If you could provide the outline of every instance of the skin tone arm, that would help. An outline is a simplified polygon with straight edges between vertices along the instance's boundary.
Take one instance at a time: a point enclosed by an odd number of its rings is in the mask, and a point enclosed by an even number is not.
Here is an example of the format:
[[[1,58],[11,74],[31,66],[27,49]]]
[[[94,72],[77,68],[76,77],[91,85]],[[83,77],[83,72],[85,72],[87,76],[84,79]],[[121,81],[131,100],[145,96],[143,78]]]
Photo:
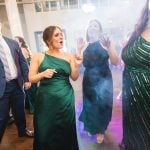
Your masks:
[[[79,75],[79,71],[81,63],[82,65],[82,60],[83,60],[81,56],[78,55],[74,56],[70,55],[70,60],[71,72],[71,76],[70,74],[71,79],[75,81],[75,79],[76,81]]]
[[[115,49],[115,47],[113,43],[111,41],[110,44],[108,48],[108,52],[110,59],[111,63],[114,65],[118,65],[119,63],[119,58]]]
[[[101,37],[100,42],[101,40],[102,45],[107,48],[109,56],[111,63],[111,64],[116,65],[118,65],[120,61],[119,62],[119,58],[115,49],[114,43],[112,41],[111,42],[109,38],[107,38]]]
[[[88,44],[86,44],[86,43],[82,38],[78,38],[80,39],[77,39],[77,55],[81,55],[79,56],[83,57],[83,53],[86,48]]]
[[[79,71],[81,63],[82,65],[83,57],[83,51],[85,44],[85,43],[82,38],[79,38],[77,41],[77,51],[75,56],[72,56],[71,54],[70,59],[70,64],[71,68],[72,72],[71,70],[71,76],[70,74],[71,79],[75,81],[75,79],[76,81],[79,75]]]
[[[44,71],[39,73],[38,70],[42,61],[44,58],[44,54],[40,53],[38,53],[34,55],[31,61],[29,71],[29,81],[32,83],[36,83],[43,79],[44,78],[53,78],[51,77],[55,74],[53,73],[58,73],[54,70],[56,69],[47,69]]]

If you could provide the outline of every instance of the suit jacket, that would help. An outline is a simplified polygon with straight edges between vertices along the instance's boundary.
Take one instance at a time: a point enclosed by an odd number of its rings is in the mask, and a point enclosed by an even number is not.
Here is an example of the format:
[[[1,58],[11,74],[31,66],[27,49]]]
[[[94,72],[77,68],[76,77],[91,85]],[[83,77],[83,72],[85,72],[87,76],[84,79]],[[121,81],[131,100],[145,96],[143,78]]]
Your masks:
[[[4,39],[9,47],[11,51],[11,53],[16,65],[18,74],[17,81],[18,79],[18,83],[21,89],[23,90],[23,84],[24,82],[28,82],[28,74],[29,70],[27,62],[23,55],[21,50],[19,46],[16,41],[13,40],[3,36]],[[6,83],[5,72],[3,64],[0,58],[0,99],[3,95],[5,90]]]

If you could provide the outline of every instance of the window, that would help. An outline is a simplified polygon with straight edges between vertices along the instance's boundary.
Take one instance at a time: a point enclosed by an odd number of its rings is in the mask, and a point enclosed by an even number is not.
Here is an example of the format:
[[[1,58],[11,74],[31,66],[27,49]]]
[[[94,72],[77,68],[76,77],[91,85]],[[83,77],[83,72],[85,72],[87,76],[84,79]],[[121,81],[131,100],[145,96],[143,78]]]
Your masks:
[[[46,2],[42,2],[43,12],[46,12],[50,10],[50,1],[44,1]]]
[[[43,51],[47,49],[47,47],[44,42],[42,37],[43,33],[42,31],[38,31],[34,32],[36,44],[37,50],[37,51],[41,52],[39,51]]]
[[[38,2],[36,2],[35,4],[34,2],[36,12],[42,12],[43,11],[42,8],[42,3]]]
[[[57,10],[57,1],[52,1],[50,2],[51,10]]]
[[[50,0],[52,1],[46,1],[36,2],[34,3],[36,12],[45,12],[53,10],[57,10],[58,8],[58,4],[57,0],[52,0],[54,1]]]
[[[64,6],[67,8],[71,8],[75,7],[75,9],[78,5],[78,0],[64,0]]]
[[[69,4],[72,5],[77,5],[77,0],[69,0]]]

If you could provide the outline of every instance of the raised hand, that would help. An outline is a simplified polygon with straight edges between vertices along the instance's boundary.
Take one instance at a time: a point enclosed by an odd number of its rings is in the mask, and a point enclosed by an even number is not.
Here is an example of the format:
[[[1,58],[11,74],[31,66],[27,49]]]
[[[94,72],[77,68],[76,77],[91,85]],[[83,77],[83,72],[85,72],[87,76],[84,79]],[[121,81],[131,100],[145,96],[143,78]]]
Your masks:
[[[82,54],[82,52],[85,46],[85,40],[84,42],[83,38],[78,38],[77,41],[77,54]]]
[[[76,65],[80,66],[82,64],[83,58],[81,54],[76,54],[75,57],[75,61]]]
[[[106,37],[102,35],[100,38],[100,41],[102,45],[108,49],[110,46],[111,42],[109,38],[110,37]]]

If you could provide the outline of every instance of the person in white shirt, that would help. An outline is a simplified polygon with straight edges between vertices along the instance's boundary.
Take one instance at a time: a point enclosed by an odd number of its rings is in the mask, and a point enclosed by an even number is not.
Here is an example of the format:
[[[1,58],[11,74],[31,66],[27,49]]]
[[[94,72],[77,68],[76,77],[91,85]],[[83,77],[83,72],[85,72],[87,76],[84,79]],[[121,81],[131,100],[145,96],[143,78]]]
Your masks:
[[[12,111],[18,131],[18,136],[20,137],[24,136],[33,137],[33,132],[26,129],[26,123],[24,107],[24,94],[23,87],[26,89],[30,88],[31,84],[28,80],[28,66],[26,61],[16,41],[13,40],[4,36],[3,36],[1,31],[2,25],[1,20],[0,22],[0,143],[1,143],[8,120],[9,112],[9,111],[11,107]]]

